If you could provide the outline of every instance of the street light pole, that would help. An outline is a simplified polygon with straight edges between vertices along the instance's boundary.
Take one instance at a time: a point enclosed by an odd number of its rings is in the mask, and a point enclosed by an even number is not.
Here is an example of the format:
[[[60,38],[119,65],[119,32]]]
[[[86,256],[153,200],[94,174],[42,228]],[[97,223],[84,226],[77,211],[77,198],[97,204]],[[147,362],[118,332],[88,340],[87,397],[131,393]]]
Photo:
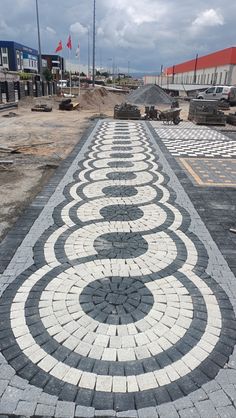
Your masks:
[[[36,0],[36,11],[37,23],[38,39],[38,47],[39,53],[38,70],[41,78],[42,80],[42,58],[41,47],[40,30],[39,16],[38,5],[38,0]]]
[[[95,33],[96,27],[95,23],[96,13],[96,0],[94,0],[93,13],[93,88],[95,85]]]
[[[89,26],[87,27],[88,33],[88,79],[90,79],[90,30]]]

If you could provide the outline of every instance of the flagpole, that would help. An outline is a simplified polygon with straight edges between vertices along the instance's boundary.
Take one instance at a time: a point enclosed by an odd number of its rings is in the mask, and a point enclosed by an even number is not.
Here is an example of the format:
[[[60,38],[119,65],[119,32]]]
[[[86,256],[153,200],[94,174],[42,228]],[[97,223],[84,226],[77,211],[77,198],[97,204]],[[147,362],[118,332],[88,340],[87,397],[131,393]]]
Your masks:
[[[59,58],[60,56],[60,60],[61,74],[61,96],[63,94],[62,91],[62,81],[63,77],[62,70],[62,53],[60,53]]]
[[[70,68],[70,97],[72,94],[72,90],[71,81],[72,83],[71,78],[72,78],[71,75],[71,49],[69,49],[69,54]]]
[[[81,90],[80,81],[80,51],[79,49],[79,54],[78,58],[79,62],[79,97],[80,95],[80,88]]]

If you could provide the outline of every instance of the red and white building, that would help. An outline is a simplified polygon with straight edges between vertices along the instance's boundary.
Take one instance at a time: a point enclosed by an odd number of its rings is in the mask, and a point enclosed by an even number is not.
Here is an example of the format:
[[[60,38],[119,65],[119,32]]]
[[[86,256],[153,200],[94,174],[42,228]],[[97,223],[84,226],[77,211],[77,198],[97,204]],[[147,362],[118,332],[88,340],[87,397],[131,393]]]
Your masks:
[[[163,74],[156,76],[144,76],[144,84],[158,84],[166,88],[173,88],[173,86],[178,86],[182,85],[189,87],[188,89],[194,85],[199,88],[214,85],[236,85],[236,47],[231,47],[203,56],[197,56],[193,59],[182,63],[176,64],[170,67],[164,69]]]

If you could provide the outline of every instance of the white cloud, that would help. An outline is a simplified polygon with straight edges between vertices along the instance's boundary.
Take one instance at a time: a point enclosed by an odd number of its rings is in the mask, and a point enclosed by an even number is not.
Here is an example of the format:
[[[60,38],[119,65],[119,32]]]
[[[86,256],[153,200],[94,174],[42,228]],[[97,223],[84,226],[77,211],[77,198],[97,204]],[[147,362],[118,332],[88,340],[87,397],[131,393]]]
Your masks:
[[[55,35],[56,33],[56,31],[52,28],[49,26],[46,27],[47,32],[49,32],[51,34]]]
[[[84,26],[80,23],[78,22],[73,23],[75,24],[71,24],[70,29],[71,32],[74,33],[82,35],[87,33],[88,30],[86,26]]]
[[[212,27],[222,25],[224,24],[224,18],[221,13],[220,10],[208,9],[199,14],[197,18],[192,22],[192,26],[193,28]]]
[[[151,0],[97,0],[96,5],[96,27],[97,31],[96,44],[96,62],[101,66],[107,65],[109,57],[114,57],[115,61],[120,68],[128,67],[126,62],[130,61],[130,67],[139,70],[145,70],[156,71],[161,65],[168,66],[193,58],[197,52],[203,55],[235,44],[235,29],[236,1],[228,2],[224,9],[222,0]],[[65,2],[54,0],[38,0],[42,39],[42,48],[44,53],[53,53],[58,39],[62,39],[64,45],[67,40],[69,31],[71,31],[73,39],[79,39],[81,46],[81,63],[86,63],[88,54],[88,25],[90,29],[90,54],[92,50],[92,34],[93,0],[72,0]],[[37,36],[35,0],[0,0],[1,6],[0,29],[0,39],[15,40],[29,46],[37,48]],[[74,41],[72,48],[76,48]]]

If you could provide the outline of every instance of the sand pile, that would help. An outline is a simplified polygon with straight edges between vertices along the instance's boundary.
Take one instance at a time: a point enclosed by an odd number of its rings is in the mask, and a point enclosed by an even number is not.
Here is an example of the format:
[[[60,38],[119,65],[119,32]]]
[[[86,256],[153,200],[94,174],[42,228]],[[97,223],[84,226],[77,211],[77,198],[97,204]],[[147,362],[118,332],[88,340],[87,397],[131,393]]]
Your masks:
[[[80,108],[88,110],[96,108],[96,107],[100,109],[111,108],[113,109],[114,105],[122,103],[125,99],[125,95],[121,93],[115,93],[107,91],[106,89],[102,87],[103,88],[97,88],[93,90],[88,90],[82,94],[79,101],[80,101]]]
[[[131,93],[127,96],[126,95],[125,101],[128,103],[136,105],[150,106],[165,105],[171,105],[173,100],[161,87],[157,85],[153,85],[149,84],[141,87],[137,89]]]

